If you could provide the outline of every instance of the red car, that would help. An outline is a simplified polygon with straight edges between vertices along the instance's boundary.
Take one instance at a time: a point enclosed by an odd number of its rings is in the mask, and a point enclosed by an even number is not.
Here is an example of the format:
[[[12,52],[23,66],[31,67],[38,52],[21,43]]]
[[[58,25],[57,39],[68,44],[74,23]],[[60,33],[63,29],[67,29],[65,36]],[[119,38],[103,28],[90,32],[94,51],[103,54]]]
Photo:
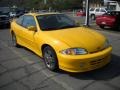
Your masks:
[[[96,24],[101,28],[105,28],[106,26],[111,28],[118,29],[120,30],[120,11],[111,11],[109,12],[108,12],[102,15],[97,17],[96,20]]]
[[[76,14],[76,16],[86,16],[86,15],[85,11],[79,10],[81,11],[77,11]]]

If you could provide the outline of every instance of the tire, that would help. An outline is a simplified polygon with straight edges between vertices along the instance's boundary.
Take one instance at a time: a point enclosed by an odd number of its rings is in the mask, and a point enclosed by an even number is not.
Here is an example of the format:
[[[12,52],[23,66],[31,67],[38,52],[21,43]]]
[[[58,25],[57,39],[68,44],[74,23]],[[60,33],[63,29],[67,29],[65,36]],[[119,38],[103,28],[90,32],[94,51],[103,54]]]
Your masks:
[[[91,16],[92,21],[93,20],[95,20],[95,15],[93,13]]]
[[[103,29],[104,29],[105,26],[100,25],[99,27]]]
[[[120,31],[120,23],[118,23],[114,29],[118,31]]]
[[[20,47],[21,46],[17,44],[17,41],[16,36],[13,32],[12,35],[12,46],[16,47]]]
[[[44,62],[47,68],[52,71],[57,71],[58,69],[58,62],[57,57],[55,52],[50,46],[46,46],[43,50],[43,56]]]
[[[120,31],[120,25],[118,25],[118,31]]]

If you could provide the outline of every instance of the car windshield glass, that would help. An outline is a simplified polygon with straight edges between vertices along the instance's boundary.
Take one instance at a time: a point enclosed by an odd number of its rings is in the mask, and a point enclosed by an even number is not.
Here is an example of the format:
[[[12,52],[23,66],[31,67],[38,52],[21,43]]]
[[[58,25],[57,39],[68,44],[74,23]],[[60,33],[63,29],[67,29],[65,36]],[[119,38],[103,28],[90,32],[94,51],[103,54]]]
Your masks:
[[[48,14],[46,15],[41,15],[37,16],[37,18],[39,25],[42,30],[56,30],[66,28],[78,27],[77,26],[74,20],[73,20],[66,15],[62,14]]]

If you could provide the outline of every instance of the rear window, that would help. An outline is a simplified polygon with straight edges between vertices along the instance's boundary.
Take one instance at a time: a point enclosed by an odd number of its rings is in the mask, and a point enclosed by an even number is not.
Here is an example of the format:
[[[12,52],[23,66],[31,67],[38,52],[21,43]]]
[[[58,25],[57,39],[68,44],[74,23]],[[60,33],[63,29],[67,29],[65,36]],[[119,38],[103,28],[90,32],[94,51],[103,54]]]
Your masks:
[[[99,12],[99,8],[98,8],[94,11]]]
[[[102,12],[106,12],[105,9],[101,9],[100,11]]]
[[[94,8],[90,8],[90,11],[94,11]]]
[[[20,16],[22,17],[19,17],[16,21],[17,24],[22,25],[22,23],[24,16]]]

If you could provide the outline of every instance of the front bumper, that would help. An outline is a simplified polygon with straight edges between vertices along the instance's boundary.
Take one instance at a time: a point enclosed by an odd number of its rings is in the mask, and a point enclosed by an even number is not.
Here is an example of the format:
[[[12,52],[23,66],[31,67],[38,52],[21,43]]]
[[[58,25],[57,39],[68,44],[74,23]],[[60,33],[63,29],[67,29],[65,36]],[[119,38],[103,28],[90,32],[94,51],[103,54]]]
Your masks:
[[[73,55],[75,56],[68,55],[64,55],[60,53],[56,56],[58,56],[59,68],[66,71],[71,72],[84,72],[89,71],[100,68],[104,66],[108,63],[110,62],[111,53],[112,49],[111,45],[110,47],[107,48],[101,51],[95,53],[83,55]]]

